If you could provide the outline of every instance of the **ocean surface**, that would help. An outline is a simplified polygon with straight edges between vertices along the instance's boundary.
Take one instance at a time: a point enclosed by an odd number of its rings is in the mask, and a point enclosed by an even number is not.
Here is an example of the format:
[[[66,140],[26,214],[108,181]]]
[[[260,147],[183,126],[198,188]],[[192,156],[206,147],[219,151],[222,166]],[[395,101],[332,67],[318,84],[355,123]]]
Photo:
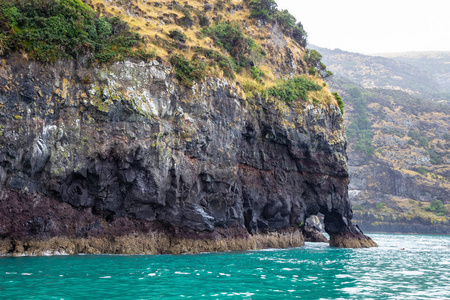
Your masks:
[[[362,249],[337,249],[322,243],[307,243],[305,247],[293,249],[201,254],[195,255],[125,256],[102,255],[98,256],[78,255],[74,256],[32,257],[0,257],[0,299],[184,299],[290,299],[294,298],[309,299],[450,299],[450,236],[370,234],[380,248]]]

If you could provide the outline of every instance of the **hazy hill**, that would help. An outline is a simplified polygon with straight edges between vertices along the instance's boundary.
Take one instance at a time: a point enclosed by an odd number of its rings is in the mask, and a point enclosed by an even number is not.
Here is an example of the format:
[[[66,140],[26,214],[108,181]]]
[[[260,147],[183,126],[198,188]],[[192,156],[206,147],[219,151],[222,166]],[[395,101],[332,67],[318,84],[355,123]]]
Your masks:
[[[420,95],[429,97],[442,98],[441,94],[445,91],[441,83],[445,81],[445,76],[441,74],[442,72],[431,66],[422,67],[427,64],[425,60],[417,60],[415,65],[406,61],[378,56],[371,56],[339,50],[340,49],[331,50],[314,46],[309,46],[318,50],[323,56],[323,61],[327,66],[331,70],[336,74],[353,81],[361,85],[365,88],[380,88],[405,91],[410,94]]]
[[[349,189],[350,197],[353,202],[355,216],[363,230],[403,232],[442,233],[450,233],[448,219],[450,208],[450,114],[449,99],[440,87],[442,82],[436,79],[449,76],[436,60],[444,58],[433,53],[418,56],[398,55],[395,59],[377,56],[370,56],[336,50],[332,50],[314,47],[320,51],[329,70],[336,74],[329,81],[333,89],[340,92],[346,105],[345,113],[348,142],[349,165],[351,180]]]
[[[404,53],[386,53],[376,54],[380,56],[397,60],[427,71],[432,74],[435,79],[439,84],[441,89],[446,93],[450,93],[450,52],[406,52]]]

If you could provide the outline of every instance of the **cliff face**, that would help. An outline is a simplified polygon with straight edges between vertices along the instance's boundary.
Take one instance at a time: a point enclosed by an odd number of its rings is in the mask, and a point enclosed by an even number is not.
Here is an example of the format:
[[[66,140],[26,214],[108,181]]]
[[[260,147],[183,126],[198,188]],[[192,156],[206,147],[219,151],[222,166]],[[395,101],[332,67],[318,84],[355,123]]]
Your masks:
[[[348,176],[343,119],[337,106],[295,103],[283,106],[262,99],[244,100],[234,85],[224,79],[208,78],[188,89],[174,83],[170,67],[155,60],[148,63],[129,61],[115,63],[107,67],[86,69],[82,62],[62,61],[46,66],[12,55],[8,60],[2,60],[0,68],[0,142],[0,186],[1,190],[0,221],[0,237],[22,240],[60,236],[77,237],[116,235],[154,231],[189,237],[207,235],[214,239],[219,231],[222,237],[281,231],[301,226],[306,217],[322,212],[325,216],[325,229],[332,237],[362,239],[361,245],[368,241],[351,224],[352,214],[347,192]]]

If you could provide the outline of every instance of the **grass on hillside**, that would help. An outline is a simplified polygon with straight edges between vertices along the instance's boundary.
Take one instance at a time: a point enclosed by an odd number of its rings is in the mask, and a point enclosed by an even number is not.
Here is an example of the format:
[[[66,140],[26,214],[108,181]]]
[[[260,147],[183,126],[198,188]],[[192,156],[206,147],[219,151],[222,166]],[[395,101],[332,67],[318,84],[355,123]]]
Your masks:
[[[284,82],[273,73],[274,64],[285,64],[277,51],[268,53],[264,47],[266,41],[271,39],[271,22],[277,22],[284,33],[286,41],[290,48],[294,59],[308,61],[311,69],[323,69],[324,65],[320,61],[320,54],[315,55],[317,51],[305,52],[306,35],[301,24],[287,11],[277,9],[275,1],[250,0],[252,1],[222,0],[211,1],[211,6],[206,6],[204,1],[198,0],[181,3],[169,0],[152,1],[136,0],[37,0],[24,1],[18,0],[0,0],[0,26],[2,30],[0,37],[0,55],[12,51],[22,51],[32,58],[43,62],[50,63],[62,58],[77,58],[81,56],[91,57],[91,62],[107,63],[131,57],[142,59],[151,59],[158,57],[174,66],[176,78],[184,85],[191,87],[194,80],[201,81],[205,76],[224,77],[234,80],[239,79],[245,94],[249,96],[259,93],[276,98],[284,97],[283,101],[292,101],[300,99],[314,103],[332,103],[338,105],[339,98],[330,96],[329,89],[313,88],[315,83],[310,83],[310,76],[294,79],[302,83],[298,91],[293,94],[288,81]],[[312,93],[312,97],[307,96],[305,92]],[[297,76],[306,75],[297,71]],[[322,86],[323,81],[319,80],[318,86]]]

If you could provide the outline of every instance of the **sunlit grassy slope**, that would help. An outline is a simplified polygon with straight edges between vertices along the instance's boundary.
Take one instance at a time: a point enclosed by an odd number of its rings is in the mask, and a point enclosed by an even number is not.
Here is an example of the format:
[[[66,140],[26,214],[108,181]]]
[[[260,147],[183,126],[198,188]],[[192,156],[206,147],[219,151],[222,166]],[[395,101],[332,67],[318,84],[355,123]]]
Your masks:
[[[210,27],[223,22],[238,24],[246,38],[252,39],[256,48],[263,49],[264,55],[257,56],[252,53],[248,54],[260,72],[261,76],[255,76],[249,68],[241,68],[235,72],[232,79],[243,91],[243,96],[250,96],[257,92],[261,92],[277,84],[281,84],[282,80],[299,76],[305,76],[322,87],[321,91],[309,92],[306,101],[313,103],[333,104],[337,105],[336,99],[330,92],[322,79],[315,76],[307,75],[309,66],[304,61],[306,49],[298,44],[289,34],[284,34],[278,25],[273,22],[264,22],[250,17],[251,11],[245,1],[230,0],[226,1],[211,1],[207,4],[202,0],[178,2],[170,0],[153,1],[137,0],[85,0],[89,5],[102,16],[117,16],[128,23],[133,31],[137,32],[143,36],[145,43],[145,51],[151,53],[167,62],[174,56],[180,56],[189,60],[196,60],[205,61],[202,56],[205,51],[217,53],[226,57],[233,57],[204,32]],[[217,63],[206,60],[204,75],[215,77],[226,77],[224,69],[219,67]],[[184,37],[183,41],[172,38],[170,34],[176,31],[180,32]]]

